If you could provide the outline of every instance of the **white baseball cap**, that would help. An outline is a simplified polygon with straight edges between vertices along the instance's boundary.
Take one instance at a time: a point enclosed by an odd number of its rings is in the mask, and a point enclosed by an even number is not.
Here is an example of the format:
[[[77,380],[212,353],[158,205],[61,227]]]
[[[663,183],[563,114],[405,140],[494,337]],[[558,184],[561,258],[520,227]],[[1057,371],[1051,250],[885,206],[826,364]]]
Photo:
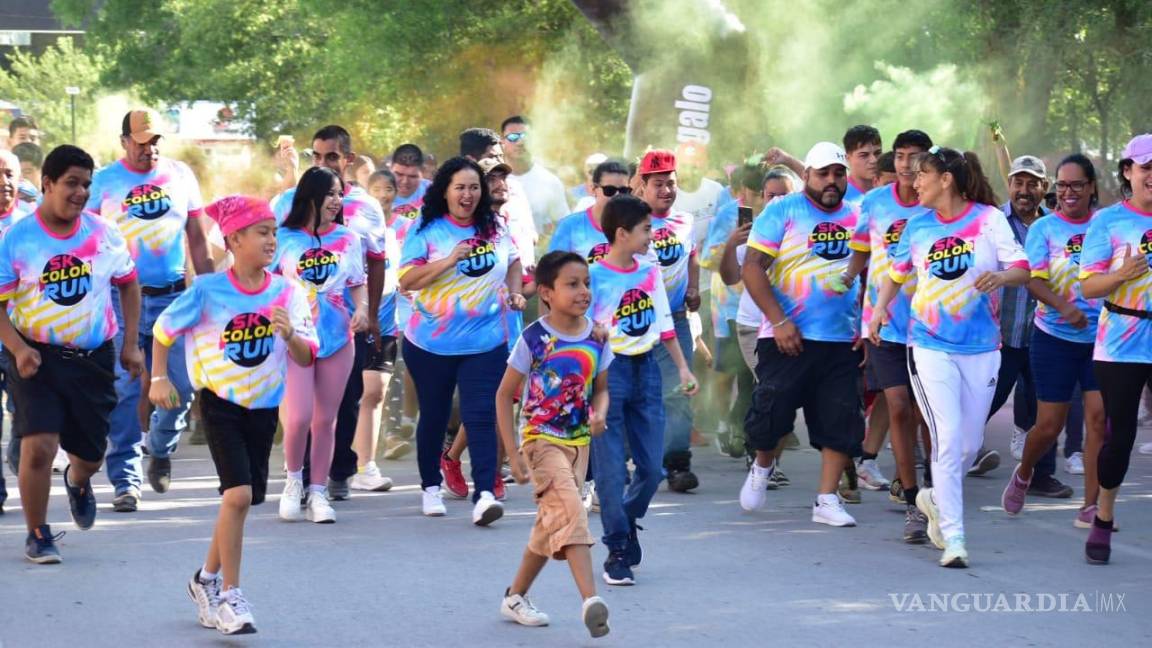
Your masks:
[[[598,166],[600,164],[607,161],[608,157],[602,153],[594,153],[586,158],[584,165],[586,168]]]
[[[843,148],[836,144],[831,142],[823,141],[815,144],[809,151],[804,160],[804,165],[806,169],[822,169],[832,165],[839,165],[847,167],[847,157]]]

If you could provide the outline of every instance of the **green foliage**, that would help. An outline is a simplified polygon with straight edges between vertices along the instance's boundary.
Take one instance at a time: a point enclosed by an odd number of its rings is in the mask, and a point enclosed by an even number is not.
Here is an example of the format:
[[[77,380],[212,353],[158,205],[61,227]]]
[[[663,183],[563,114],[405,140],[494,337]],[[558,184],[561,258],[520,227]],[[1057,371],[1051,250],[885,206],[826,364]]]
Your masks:
[[[64,88],[74,85],[82,90],[76,99],[76,118],[78,130],[82,132],[91,124],[95,111],[95,101],[100,85],[100,59],[75,48],[71,38],[63,38],[38,56],[16,49],[9,61],[11,72],[0,69],[0,98],[14,102],[38,121],[46,149],[71,140],[71,102]]]

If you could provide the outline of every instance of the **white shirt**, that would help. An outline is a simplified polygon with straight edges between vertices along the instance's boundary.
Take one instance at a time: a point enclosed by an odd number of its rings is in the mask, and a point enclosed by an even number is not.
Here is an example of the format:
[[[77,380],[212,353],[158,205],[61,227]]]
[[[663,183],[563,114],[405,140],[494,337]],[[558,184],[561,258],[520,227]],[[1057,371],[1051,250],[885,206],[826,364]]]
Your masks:
[[[553,226],[570,212],[565,189],[559,178],[539,164],[533,164],[527,173],[520,175],[510,174],[510,178],[516,180],[522,188],[531,208],[533,220],[537,232],[544,232],[547,226]]]
[[[694,219],[694,226],[693,237],[697,245],[702,245],[706,237],[709,225],[717,213],[723,194],[727,191],[723,185],[711,179],[702,178],[698,189],[694,192],[687,192],[682,186],[678,188],[677,198],[673,204],[673,210],[690,212]]]

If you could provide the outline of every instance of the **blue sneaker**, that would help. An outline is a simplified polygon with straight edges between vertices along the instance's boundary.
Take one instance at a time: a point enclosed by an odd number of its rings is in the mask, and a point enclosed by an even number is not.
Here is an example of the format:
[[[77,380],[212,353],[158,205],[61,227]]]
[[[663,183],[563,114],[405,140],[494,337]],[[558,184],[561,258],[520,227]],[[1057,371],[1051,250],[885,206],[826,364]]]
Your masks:
[[[64,483],[69,501],[71,514],[75,524],[82,530],[90,529],[94,523],[97,509],[96,502],[91,486],[90,479],[80,486],[75,487],[70,485],[68,476],[71,468],[70,464],[64,471]]]
[[[630,586],[634,584],[634,577],[629,562],[626,549],[617,549],[612,551],[604,564],[603,580],[610,585]]]
[[[58,564],[62,562],[60,554],[54,542],[65,534],[62,532],[54,536],[51,532],[50,526],[46,524],[38,527],[27,535],[26,542],[25,556],[29,561],[39,564]]]
[[[630,528],[628,536],[628,541],[625,552],[629,566],[634,568],[640,564],[642,560],[643,554],[642,548],[638,540],[638,530],[643,530],[643,527],[639,526],[635,520],[630,520],[629,523]]]

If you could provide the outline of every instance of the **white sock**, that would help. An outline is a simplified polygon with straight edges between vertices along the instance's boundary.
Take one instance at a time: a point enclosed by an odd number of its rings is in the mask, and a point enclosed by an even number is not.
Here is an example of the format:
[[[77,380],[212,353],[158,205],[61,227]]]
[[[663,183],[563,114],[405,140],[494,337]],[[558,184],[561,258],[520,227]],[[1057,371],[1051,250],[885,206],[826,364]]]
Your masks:
[[[760,476],[766,477],[770,475],[773,471],[775,467],[775,463],[767,467],[762,467],[758,465],[760,464],[753,463],[754,470],[756,470],[756,474]]]
[[[303,477],[303,469],[298,471],[287,471],[287,475],[289,479],[293,479],[295,480],[302,481]]]
[[[202,566],[200,570],[199,580],[203,583],[208,583],[214,581],[217,577],[219,573],[210,572],[206,566]]]
[[[234,601],[237,597],[241,595],[241,590],[237,587],[232,587],[227,590],[222,594],[230,601]]]
[[[322,485],[310,484],[308,488],[309,492],[322,492],[326,491],[326,486]]]

